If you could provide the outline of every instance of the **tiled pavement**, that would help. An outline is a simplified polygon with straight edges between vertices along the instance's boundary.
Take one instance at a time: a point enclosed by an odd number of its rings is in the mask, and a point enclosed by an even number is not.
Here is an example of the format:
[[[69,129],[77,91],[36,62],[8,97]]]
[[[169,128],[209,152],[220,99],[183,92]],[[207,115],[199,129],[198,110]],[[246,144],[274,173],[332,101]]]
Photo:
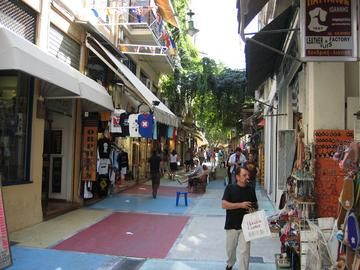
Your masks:
[[[175,191],[184,189],[184,185],[163,178],[157,199],[152,199],[150,181],[143,185],[136,186],[124,192],[112,196],[92,206],[79,209],[56,218],[11,234],[10,239],[18,244],[12,246],[13,266],[8,269],[41,270],[54,269],[58,270],[103,269],[173,270],[201,269],[212,270],[224,269],[226,257],[225,252],[225,231],[223,230],[225,213],[220,204],[224,187],[222,179],[211,181],[205,194],[201,195],[191,195],[189,199],[189,206],[180,205],[176,208],[175,201]],[[252,242],[251,253],[251,269],[275,269],[274,260],[274,254],[279,251],[279,240],[270,238]],[[269,215],[275,210],[262,190],[258,189],[257,194],[260,205]]]

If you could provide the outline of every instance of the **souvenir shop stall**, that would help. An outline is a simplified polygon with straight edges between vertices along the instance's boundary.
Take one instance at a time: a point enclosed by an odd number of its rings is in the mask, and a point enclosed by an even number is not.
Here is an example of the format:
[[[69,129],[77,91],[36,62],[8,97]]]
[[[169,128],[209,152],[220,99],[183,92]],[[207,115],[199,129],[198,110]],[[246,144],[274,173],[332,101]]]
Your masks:
[[[81,182],[83,198],[87,200],[107,196],[113,192],[114,187],[129,186],[141,180],[147,180],[149,176],[149,166],[148,159],[150,158],[152,150],[163,151],[169,148],[169,141],[176,142],[176,128],[172,127],[156,122],[152,113],[129,113],[121,109],[116,109],[113,113],[87,114],[83,121],[82,166]]]
[[[357,251],[360,240],[358,226],[358,202],[360,198],[360,194],[356,178],[358,162],[358,147],[353,142],[353,130],[315,130],[314,135],[314,143],[305,145],[304,140],[304,134],[300,128],[295,135],[295,160],[290,174],[286,180],[286,184],[279,205],[280,212],[270,218],[272,233],[280,235],[281,249],[276,256],[276,264],[283,269],[331,269],[335,266],[347,265],[348,269],[360,269],[352,267],[354,259],[358,259]]]

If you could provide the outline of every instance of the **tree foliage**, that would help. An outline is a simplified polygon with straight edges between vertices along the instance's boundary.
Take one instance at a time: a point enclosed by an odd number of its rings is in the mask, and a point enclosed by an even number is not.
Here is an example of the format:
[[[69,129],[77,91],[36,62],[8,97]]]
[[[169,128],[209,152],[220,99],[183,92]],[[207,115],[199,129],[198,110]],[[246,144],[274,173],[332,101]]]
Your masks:
[[[212,59],[200,57],[192,42],[186,34],[186,24],[187,0],[178,0],[174,2],[174,6],[179,18],[181,31],[174,29],[178,47],[179,59],[179,63],[176,67],[174,74],[170,76],[162,76],[161,83],[162,93],[166,98],[172,111],[178,115],[184,117],[188,112],[193,115],[197,125],[206,133],[206,136],[210,142],[225,142],[226,136],[231,129],[241,133],[241,128],[238,121],[240,118],[242,110],[242,105],[245,99],[245,72],[240,70],[236,70],[225,68]]]

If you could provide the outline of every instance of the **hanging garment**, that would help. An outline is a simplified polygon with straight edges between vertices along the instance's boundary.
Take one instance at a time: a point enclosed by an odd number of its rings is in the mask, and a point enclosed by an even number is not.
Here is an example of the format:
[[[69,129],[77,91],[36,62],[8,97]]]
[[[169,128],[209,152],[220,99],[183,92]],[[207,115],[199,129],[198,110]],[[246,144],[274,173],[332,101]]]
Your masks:
[[[89,199],[93,198],[93,193],[91,192],[92,190],[92,182],[90,181],[84,181],[84,189],[83,198],[85,199]]]
[[[170,139],[172,139],[174,134],[174,127],[170,126],[168,128],[167,137]]]
[[[139,132],[139,122],[138,117],[139,119],[139,114],[130,114],[129,117],[128,121],[129,123],[129,133],[130,137],[132,137],[136,138],[141,137],[141,134]]]
[[[129,136],[129,113],[128,113],[125,112],[120,115],[120,123],[122,131],[121,133],[121,137],[125,137]]]
[[[139,122],[139,132],[143,138],[152,138],[153,136],[152,131],[153,133],[153,127],[154,123],[153,116],[152,114],[147,113],[145,114],[139,114],[138,120]]]
[[[112,111],[111,117],[110,128],[110,132],[113,133],[121,133],[122,131],[120,123],[120,115],[125,112],[125,110],[119,109],[115,109],[113,113]]]
[[[108,175],[109,173],[110,168],[111,164],[110,159],[108,158],[103,158],[101,159],[100,159],[97,167],[97,171],[99,175]]]
[[[156,120],[154,120],[153,131],[153,139],[156,140],[158,139],[158,133],[157,124]]]
[[[109,139],[105,138],[100,138],[97,143],[99,156],[102,160],[104,158],[108,158],[110,157],[111,143]]]

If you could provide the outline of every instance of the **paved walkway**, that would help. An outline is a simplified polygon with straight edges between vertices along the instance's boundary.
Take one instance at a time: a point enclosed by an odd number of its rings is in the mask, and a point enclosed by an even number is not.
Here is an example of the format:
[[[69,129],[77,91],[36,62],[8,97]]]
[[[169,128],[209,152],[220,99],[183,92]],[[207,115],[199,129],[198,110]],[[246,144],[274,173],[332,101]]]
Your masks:
[[[175,206],[175,195],[176,191],[185,189],[185,185],[181,185],[176,181],[162,179],[157,199],[152,199],[151,188],[151,183],[147,182],[105,199],[94,205],[82,208],[31,227],[15,232],[10,235],[13,264],[9,269],[15,270],[81,270],[111,270],[131,270],[135,269],[142,270],[188,270],[193,269],[216,270],[225,269],[225,234],[224,227],[225,211],[221,207],[221,199],[224,189],[223,180],[220,175],[217,180],[211,180],[205,194],[189,194],[189,206],[185,207],[183,199],[179,206]],[[278,238],[269,238],[252,242],[251,251],[251,264],[250,269],[275,269],[274,254],[279,252],[280,243]],[[261,188],[256,190],[260,207],[270,215],[274,212],[274,208]]]

